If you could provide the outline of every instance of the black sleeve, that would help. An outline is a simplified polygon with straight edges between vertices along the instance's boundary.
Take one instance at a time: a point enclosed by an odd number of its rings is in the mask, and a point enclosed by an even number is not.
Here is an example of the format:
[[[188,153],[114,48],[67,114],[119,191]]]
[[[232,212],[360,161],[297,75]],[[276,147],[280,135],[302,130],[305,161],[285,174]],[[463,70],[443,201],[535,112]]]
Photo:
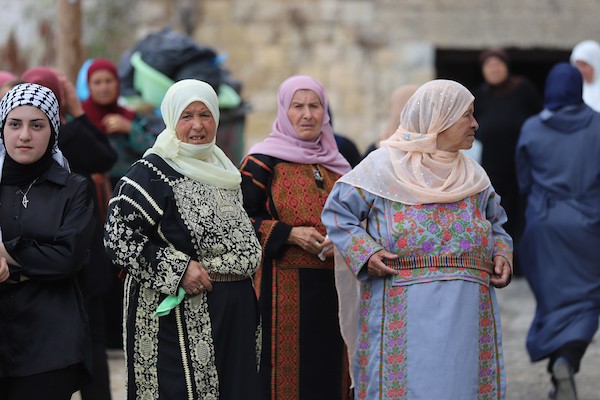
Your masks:
[[[338,148],[340,152],[353,168],[361,161],[361,157],[359,152],[354,142],[347,138],[336,133],[335,137]]]
[[[278,160],[264,155],[250,155],[243,160],[241,168],[242,180],[241,186],[243,195],[244,207],[251,219],[258,237],[264,250],[265,256],[271,259],[278,258],[283,254],[292,226],[279,221],[276,209],[271,196],[271,184],[275,166]]]
[[[62,125],[59,137],[59,146],[64,155],[68,160],[71,170],[82,175],[88,176],[94,173],[103,173],[110,170],[117,160],[117,154],[110,144],[107,137],[83,114],[83,115]]]
[[[88,180],[81,176],[73,174],[69,177],[69,185],[64,189],[71,192],[59,225],[53,238],[48,241],[41,241],[22,236],[4,242],[7,252],[22,266],[13,271],[24,275],[31,279],[46,280],[58,280],[73,277],[78,273],[89,255],[89,248],[95,225],[92,192]]]

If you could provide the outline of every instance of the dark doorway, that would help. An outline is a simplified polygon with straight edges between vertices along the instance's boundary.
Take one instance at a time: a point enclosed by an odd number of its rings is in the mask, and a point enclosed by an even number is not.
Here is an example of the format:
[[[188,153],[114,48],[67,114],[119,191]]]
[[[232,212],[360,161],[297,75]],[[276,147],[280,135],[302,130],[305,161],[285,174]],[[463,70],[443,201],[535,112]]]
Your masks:
[[[571,50],[547,49],[537,49],[505,48],[509,55],[511,61],[510,70],[513,75],[523,75],[529,78],[537,88],[540,94],[543,95],[546,76],[553,65],[562,61],[568,62]],[[483,80],[478,59],[480,52],[485,49],[475,50],[451,49],[437,49],[435,64],[438,78],[444,78],[456,80],[472,90],[480,84]]]

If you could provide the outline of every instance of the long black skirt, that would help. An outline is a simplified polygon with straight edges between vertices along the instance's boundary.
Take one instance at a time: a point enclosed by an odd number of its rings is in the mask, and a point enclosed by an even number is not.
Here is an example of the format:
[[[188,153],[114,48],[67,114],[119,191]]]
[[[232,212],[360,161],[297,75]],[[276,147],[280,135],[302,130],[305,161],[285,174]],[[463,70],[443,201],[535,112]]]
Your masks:
[[[251,279],[242,281],[234,282],[213,282],[213,291],[207,295],[208,307],[210,317],[215,355],[215,361],[219,382],[219,400],[260,400],[256,348],[256,332],[259,321],[259,315],[257,302]],[[159,345],[157,365],[158,374],[159,400],[172,400],[188,399],[188,393],[182,358],[175,313],[160,317]],[[128,376],[129,383],[134,382],[134,371],[129,367]],[[132,399],[136,397],[135,391],[131,386],[127,397]],[[132,343],[128,343],[128,348],[132,348]]]

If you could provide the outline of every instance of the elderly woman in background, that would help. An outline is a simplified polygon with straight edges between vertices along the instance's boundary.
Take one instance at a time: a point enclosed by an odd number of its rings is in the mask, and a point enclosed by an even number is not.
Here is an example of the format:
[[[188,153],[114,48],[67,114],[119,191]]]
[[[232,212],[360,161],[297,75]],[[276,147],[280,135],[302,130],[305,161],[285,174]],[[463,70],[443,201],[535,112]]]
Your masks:
[[[472,146],[477,123],[473,116],[473,96],[465,87],[454,81],[435,80],[422,85],[409,100],[401,115],[401,123],[395,134],[335,184],[323,212],[322,218],[328,233],[346,264],[339,272],[353,275],[359,288],[355,292],[350,285],[339,285],[344,330],[353,364],[353,380],[356,399],[398,399],[409,398],[436,399],[496,399],[505,397],[505,379],[501,340],[500,313],[493,288],[507,286],[511,275],[512,241],[502,228],[506,216],[485,172],[480,165],[459,150]]]
[[[376,139],[367,149],[363,157],[363,158],[373,151],[379,148],[382,141],[386,140],[393,134],[394,134],[400,122],[400,116],[401,112],[409,98],[413,95],[418,88],[418,85],[408,84],[400,86],[394,90],[390,97],[389,102],[388,119],[383,130]]]
[[[288,79],[279,86],[277,115],[271,134],[262,142],[251,148],[241,167],[244,205],[253,221],[263,248],[263,260],[261,272],[256,278],[260,283],[260,303],[263,319],[263,341],[261,363],[261,385],[270,399],[342,399],[349,392],[343,382],[347,373],[343,359],[343,346],[337,318],[338,309],[334,282],[332,253],[320,215],[326,199],[335,181],[351,168],[338,151],[327,111],[328,102],[324,87],[316,79],[299,74]]]
[[[475,138],[481,142],[480,161],[497,193],[501,196],[501,203],[507,214],[508,221],[503,227],[515,241],[514,253],[518,255],[518,239],[523,227],[523,206],[516,181],[515,160],[514,155],[521,127],[527,118],[541,111],[542,107],[541,97],[533,83],[526,76],[514,75],[511,71],[510,55],[503,49],[489,49],[480,53],[479,60],[484,81],[474,90],[475,100],[475,117],[480,125]],[[515,275],[521,275],[517,256],[513,266]]]
[[[570,58],[570,63],[579,70],[583,77],[583,101],[595,111],[600,111],[600,45],[597,41],[591,40],[584,40],[576,45],[573,49]]]
[[[525,122],[517,147],[517,166],[519,187],[527,200],[525,229],[523,233],[521,258],[523,270],[537,301],[536,313],[527,336],[527,349],[533,362],[549,358],[548,368],[553,384],[552,395],[557,399],[576,399],[574,374],[578,372],[582,357],[597,331],[600,312],[600,207],[600,165],[597,161],[600,153],[600,115],[584,103],[582,97],[582,76],[576,68],[566,63],[560,63],[553,67],[546,80],[544,111]]]
[[[0,149],[0,261],[0,397],[4,400],[26,400],[30,399],[67,400],[89,380],[91,351],[88,324],[78,280],[79,273],[86,260],[94,226],[93,194],[85,177],[70,173],[66,161],[58,148],[59,124],[59,102],[50,89],[36,84],[25,83],[15,86],[0,100],[0,121],[2,144]]]
[[[165,399],[258,399],[257,347],[259,315],[251,277],[259,266],[261,249],[249,218],[243,208],[240,187],[241,176],[236,167],[215,144],[219,115],[217,95],[208,83],[195,80],[182,80],[171,86],[160,105],[166,127],[153,146],[118,183],[110,202],[105,229],[105,246],[112,260],[126,271],[124,321],[125,325],[128,399],[152,398]]]

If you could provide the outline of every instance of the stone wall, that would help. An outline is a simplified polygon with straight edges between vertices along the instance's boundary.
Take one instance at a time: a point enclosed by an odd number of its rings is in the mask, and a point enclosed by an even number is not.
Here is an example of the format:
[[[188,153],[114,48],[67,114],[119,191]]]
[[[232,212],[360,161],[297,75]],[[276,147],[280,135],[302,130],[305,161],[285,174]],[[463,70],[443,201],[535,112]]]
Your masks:
[[[199,17],[194,36],[199,41],[213,46],[229,55],[227,64],[235,76],[244,82],[244,97],[254,106],[246,127],[247,145],[262,139],[270,130],[275,113],[277,87],[288,76],[299,73],[309,74],[320,80],[328,90],[334,116],[335,128],[355,140],[360,149],[364,150],[383,126],[387,113],[387,98],[396,86],[408,82],[421,83],[435,77],[435,48],[478,49],[493,46],[570,49],[578,41],[588,38],[600,39],[600,2],[588,0],[341,0],[306,0],[301,2],[286,0],[199,0]]]
[[[363,151],[384,125],[387,112],[387,99],[395,87],[404,83],[421,83],[436,76],[435,59],[436,50],[451,49],[477,50],[492,46],[514,47],[522,49],[548,49],[569,50],[579,41],[589,38],[600,40],[600,1],[590,0],[270,0],[84,0],[85,9],[94,10],[93,14],[113,3],[121,8],[127,6],[130,12],[109,16],[125,26],[127,34],[117,32],[118,40],[110,41],[108,49],[119,46],[126,48],[148,33],[170,24],[177,29],[191,34],[199,42],[228,55],[226,65],[235,77],[244,83],[243,97],[253,106],[246,125],[246,147],[266,136],[275,116],[277,87],[288,76],[300,73],[312,75],[326,86],[331,102],[336,130],[354,139]],[[35,18],[41,19],[50,9],[51,0],[0,1],[0,6],[11,15],[0,26],[0,36],[12,29],[19,31]],[[106,33],[84,24],[84,37],[101,37]],[[32,39],[39,42],[35,35],[23,34],[21,42]],[[17,4],[27,10],[18,15],[15,10]],[[40,51],[28,51],[33,59]],[[44,8],[44,12],[33,10],[38,5]]]

